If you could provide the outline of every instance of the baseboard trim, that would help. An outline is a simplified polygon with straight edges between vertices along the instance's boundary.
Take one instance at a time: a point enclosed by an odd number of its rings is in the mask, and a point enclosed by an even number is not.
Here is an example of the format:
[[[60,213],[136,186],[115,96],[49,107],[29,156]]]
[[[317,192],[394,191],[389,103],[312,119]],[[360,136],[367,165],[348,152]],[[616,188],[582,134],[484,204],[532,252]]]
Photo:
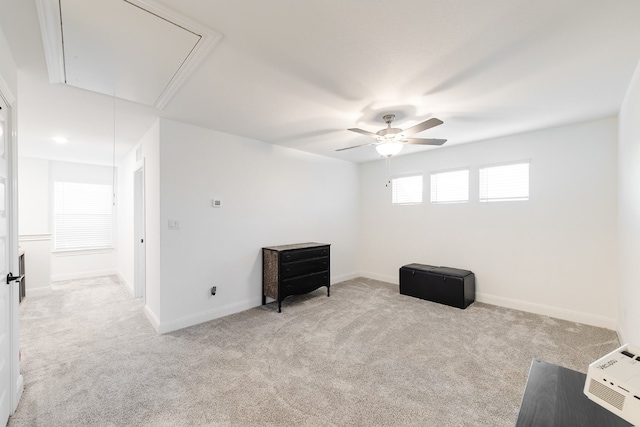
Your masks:
[[[399,273],[395,276],[391,276],[374,273],[368,272],[361,272],[357,277],[364,277],[370,279],[381,281],[392,284],[399,285]]]
[[[261,298],[255,298],[257,299],[243,301],[238,303],[231,304],[200,313],[167,322],[159,322],[157,330],[159,334],[163,334],[171,332],[191,326],[206,322],[233,314],[253,308],[257,306],[261,305]]]
[[[547,316],[555,318],[608,329],[615,331],[617,326],[616,319],[561,308],[502,297],[481,293],[476,293],[476,301],[489,304]]]
[[[145,313],[157,333],[164,334],[195,325],[213,320],[253,308],[262,304],[261,298],[253,299],[231,304],[200,313],[188,316],[168,322],[160,322],[151,310],[145,305]],[[331,285],[360,277],[360,273],[351,273],[337,276],[331,277]]]
[[[160,322],[154,312],[150,309],[148,305],[144,305],[144,312],[152,326],[156,332],[156,333],[160,333]]]
[[[117,271],[117,275],[121,283],[124,284],[130,295],[134,298],[135,298],[134,289],[124,275],[118,270]]]
[[[99,277],[105,276],[116,275],[120,276],[119,272],[115,269],[108,269],[104,270],[100,270],[72,273],[52,275],[52,282],[60,281],[81,279]]]
[[[481,293],[476,292],[476,301],[489,304],[547,316],[593,326],[601,327],[615,331],[617,327],[617,323],[616,319],[606,317],[582,312],[574,311],[556,307],[519,300]],[[399,285],[399,276],[392,276],[384,275],[368,272],[361,272],[360,276],[371,279],[378,280],[394,284]],[[623,338],[623,334],[618,332],[619,338]]]
[[[616,331],[620,345],[627,343],[628,343],[627,339],[626,338],[626,334],[619,324],[616,330]]]
[[[360,273],[348,273],[350,274],[345,274],[337,276],[332,277],[331,279],[331,283],[332,287],[335,284],[349,280],[356,279],[354,278],[360,277]]]
[[[13,403],[13,407],[11,411],[11,414],[15,413],[17,409],[19,403],[24,391],[24,378],[22,374],[20,374],[16,382],[15,387],[15,402]]]

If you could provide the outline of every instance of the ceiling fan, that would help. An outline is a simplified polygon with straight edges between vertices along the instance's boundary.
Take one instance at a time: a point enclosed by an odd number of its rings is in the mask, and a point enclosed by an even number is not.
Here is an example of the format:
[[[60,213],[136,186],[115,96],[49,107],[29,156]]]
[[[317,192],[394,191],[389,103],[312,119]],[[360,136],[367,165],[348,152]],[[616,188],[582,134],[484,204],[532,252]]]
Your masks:
[[[339,149],[335,151],[341,151],[364,146],[374,145],[379,153],[383,156],[390,157],[399,153],[404,144],[432,145],[439,146],[445,143],[447,139],[438,139],[408,138],[408,137],[423,131],[442,124],[444,122],[436,118],[432,118],[411,127],[405,130],[398,128],[392,128],[391,124],[395,118],[395,114],[385,114],[383,119],[387,125],[387,128],[380,130],[375,133],[357,128],[351,128],[347,130],[375,138],[377,142],[373,142]]]

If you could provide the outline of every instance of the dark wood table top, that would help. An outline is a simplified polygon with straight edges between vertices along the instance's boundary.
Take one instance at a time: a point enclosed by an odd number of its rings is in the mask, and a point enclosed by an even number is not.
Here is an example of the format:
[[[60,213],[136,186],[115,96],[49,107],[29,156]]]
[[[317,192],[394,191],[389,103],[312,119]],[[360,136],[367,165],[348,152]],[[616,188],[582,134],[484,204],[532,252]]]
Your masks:
[[[330,246],[329,244],[313,242],[307,242],[305,243],[301,243],[284,245],[263,247],[263,249],[275,251],[280,252],[288,250],[312,248],[322,246]]]
[[[522,401],[516,427],[627,427],[632,425],[590,400],[583,392],[584,385],[586,378],[585,374],[537,359],[533,359],[531,366]]]

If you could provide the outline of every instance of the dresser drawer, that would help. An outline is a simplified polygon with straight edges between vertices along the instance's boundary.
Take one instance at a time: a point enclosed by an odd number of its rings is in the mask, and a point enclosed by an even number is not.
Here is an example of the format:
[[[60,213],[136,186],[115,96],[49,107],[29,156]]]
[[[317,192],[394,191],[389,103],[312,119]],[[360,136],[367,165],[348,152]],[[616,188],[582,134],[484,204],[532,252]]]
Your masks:
[[[329,260],[328,256],[323,258],[315,258],[313,259],[287,263],[282,265],[281,270],[282,279],[286,279],[298,276],[301,276],[319,272],[327,271],[329,268]]]
[[[329,255],[329,247],[323,247],[319,248],[315,248],[283,252],[280,258],[282,264],[292,262],[321,257],[325,257]]]
[[[285,280],[282,281],[282,291],[288,295],[299,293],[305,293],[316,289],[321,286],[325,286],[329,284],[328,277],[328,272],[320,272],[322,273],[317,273]]]

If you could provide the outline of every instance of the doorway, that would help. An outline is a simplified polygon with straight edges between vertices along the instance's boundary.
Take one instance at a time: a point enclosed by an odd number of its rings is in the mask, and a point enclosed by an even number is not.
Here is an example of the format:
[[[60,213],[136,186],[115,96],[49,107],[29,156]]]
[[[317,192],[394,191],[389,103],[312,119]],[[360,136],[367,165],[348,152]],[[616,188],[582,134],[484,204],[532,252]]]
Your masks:
[[[146,305],[146,251],[145,232],[144,171],[144,163],[134,171],[134,297],[139,298],[143,298],[143,301]]]

